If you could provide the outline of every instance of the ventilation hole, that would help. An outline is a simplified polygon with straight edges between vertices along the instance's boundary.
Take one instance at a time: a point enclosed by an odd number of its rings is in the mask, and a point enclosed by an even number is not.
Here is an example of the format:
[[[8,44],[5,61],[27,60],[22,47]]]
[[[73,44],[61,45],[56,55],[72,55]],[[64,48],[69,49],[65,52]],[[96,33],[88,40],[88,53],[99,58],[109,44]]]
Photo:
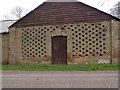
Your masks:
[[[105,25],[102,25],[102,27],[105,27]]]
[[[78,38],[81,39],[81,37]]]
[[[99,49],[97,46],[96,49]]]
[[[77,29],[77,27],[74,28]]]
[[[106,49],[106,47],[103,47],[103,49]]]
[[[78,44],[75,45],[78,46]]]
[[[105,30],[102,31],[105,32]]]
[[[88,28],[91,28],[91,26],[88,26]]]
[[[96,29],[98,26],[95,26]]]
[[[81,33],[78,34],[81,35]]]
[[[91,43],[88,44],[91,45]]]
[[[98,41],[101,43],[102,43],[102,41]]]
[[[102,56],[102,54],[99,55]]]
[[[91,39],[88,40],[91,41]]]
[[[81,32],[84,33],[84,31]]]
[[[95,44],[98,45],[98,43]]]
[[[78,42],[81,43],[81,41]]]
[[[105,43],[102,44],[105,45]]]
[[[105,34],[102,35],[105,36]]]
[[[98,34],[95,35],[98,36]]]
[[[78,48],[75,49],[78,50]]]
[[[103,51],[101,50],[100,50],[101,52]]]
[[[75,36],[78,37],[78,35]]]

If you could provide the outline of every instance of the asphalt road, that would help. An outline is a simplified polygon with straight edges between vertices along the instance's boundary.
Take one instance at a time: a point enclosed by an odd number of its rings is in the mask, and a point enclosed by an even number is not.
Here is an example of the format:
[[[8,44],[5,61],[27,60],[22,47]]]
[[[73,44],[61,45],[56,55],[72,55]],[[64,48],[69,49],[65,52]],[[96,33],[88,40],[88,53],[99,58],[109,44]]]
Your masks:
[[[2,78],[2,87],[5,88],[118,88],[118,71],[3,71]]]

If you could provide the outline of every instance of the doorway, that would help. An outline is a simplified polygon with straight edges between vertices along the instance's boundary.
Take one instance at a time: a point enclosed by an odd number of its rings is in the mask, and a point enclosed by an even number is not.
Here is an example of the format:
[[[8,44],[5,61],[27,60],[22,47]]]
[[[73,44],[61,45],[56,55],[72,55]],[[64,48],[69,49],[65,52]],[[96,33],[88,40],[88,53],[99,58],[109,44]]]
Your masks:
[[[52,64],[61,65],[67,65],[67,36],[56,36],[52,37]]]

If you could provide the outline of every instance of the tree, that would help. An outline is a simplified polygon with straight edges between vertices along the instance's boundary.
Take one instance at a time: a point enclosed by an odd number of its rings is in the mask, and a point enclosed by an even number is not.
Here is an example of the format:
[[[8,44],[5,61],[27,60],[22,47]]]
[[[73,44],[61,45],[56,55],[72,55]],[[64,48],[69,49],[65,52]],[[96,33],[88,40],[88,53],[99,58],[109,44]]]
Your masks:
[[[114,7],[110,9],[110,14],[111,14],[119,18],[120,18],[120,1],[115,5],[114,6]]]
[[[19,6],[17,6],[13,8],[10,13],[4,15],[5,18],[9,20],[12,19],[20,19],[21,18],[29,12],[25,9]]]
[[[99,0],[98,5],[99,7],[100,5],[100,7],[104,5],[104,4],[109,2],[109,0]]]

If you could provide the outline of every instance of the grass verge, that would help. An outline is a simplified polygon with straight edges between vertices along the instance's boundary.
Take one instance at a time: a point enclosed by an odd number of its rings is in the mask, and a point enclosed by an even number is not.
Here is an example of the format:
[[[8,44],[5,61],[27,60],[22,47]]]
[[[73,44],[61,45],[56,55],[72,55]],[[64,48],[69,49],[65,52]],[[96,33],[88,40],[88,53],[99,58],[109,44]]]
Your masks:
[[[75,65],[32,65],[20,66],[6,65],[0,66],[0,70],[12,70],[27,71],[101,71],[102,69],[102,71],[117,70],[119,69],[120,71],[120,68],[118,68],[120,65],[110,64],[104,64],[102,65],[91,65],[87,66]]]

